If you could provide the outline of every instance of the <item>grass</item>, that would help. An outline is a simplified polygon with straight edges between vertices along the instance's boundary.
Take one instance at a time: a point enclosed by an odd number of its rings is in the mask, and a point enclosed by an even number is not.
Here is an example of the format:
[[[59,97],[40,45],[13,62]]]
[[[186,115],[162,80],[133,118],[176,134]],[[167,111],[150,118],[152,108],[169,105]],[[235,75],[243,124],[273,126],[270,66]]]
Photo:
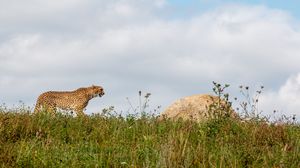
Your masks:
[[[276,125],[257,120],[252,120],[244,122],[228,118],[212,119],[204,123],[161,121],[157,121],[155,117],[145,115],[141,117],[129,116],[124,117],[116,115],[111,116],[95,115],[84,117],[75,117],[60,114],[52,115],[45,113],[34,115],[23,109],[11,111],[7,109],[0,109],[0,167],[7,167],[285,167],[296,168],[300,167],[300,126],[296,124],[286,124]]]
[[[263,90],[258,90],[254,98],[250,97],[248,86],[244,87],[240,86],[241,92],[245,97],[247,101],[239,101],[240,109],[236,109],[243,119],[234,119],[222,114],[227,114],[231,108],[223,108],[220,102],[213,103],[211,108],[213,116],[205,122],[199,123],[188,121],[157,120],[155,115],[145,112],[148,105],[150,93],[145,94],[143,102],[141,92],[139,92],[139,106],[135,109],[128,98],[129,102],[135,115],[122,116],[116,113],[112,107],[103,110],[102,114],[95,114],[83,117],[75,117],[58,113],[54,115],[44,112],[35,115],[31,114],[30,109],[22,105],[18,108],[10,109],[0,106],[0,167],[109,167],[218,167],[253,167],[300,168],[300,125],[296,122],[294,117],[278,119],[278,124],[269,122],[267,118],[259,116],[258,99]],[[223,92],[229,85],[223,86],[214,82],[214,87],[213,91],[230,105],[229,96]]]

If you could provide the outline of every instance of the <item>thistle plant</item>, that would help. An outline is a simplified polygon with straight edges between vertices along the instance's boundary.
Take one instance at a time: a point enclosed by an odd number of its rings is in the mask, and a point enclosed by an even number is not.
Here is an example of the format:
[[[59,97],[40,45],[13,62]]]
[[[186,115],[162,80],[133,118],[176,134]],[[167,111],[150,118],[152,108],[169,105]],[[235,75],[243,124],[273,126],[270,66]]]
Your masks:
[[[146,116],[147,114],[147,113],[146,109],[149,108],[149,104],[151,93],[147,93],[143,95],[141,90],[140,92],[139,90],[138,95],[139,96],[138,101],[139,101],[138,106],[134,107],[132,103],[128,97],[126,99],[130,107],[130,110],[129,108],[128,113],[132,113],[136,116]],[[160,107],[159,105],[158,108]],[[156,111],[155,109],[154,111]],[[132,112],[130,112],[131,110]]]
[[[232,107],[231,109],[232,104],[229,100],[229,94],[225,92],[225,89],[229,87],[230,86],[229,84],[225,84],[223,85],[214,81],[213,82],[213,86],[214,84],[213,90],[214,94],[218,97],[217,98],[216,100],[212,100],[214,101],[209,107],[209,115],[211,115],[210,118],[217,118],[217,119],[221,118],[228,117],[232,116],[233,112]]]
[[[258,119],[261,117],[259,117],[262,112],[262,111],[259,110],[259,99],[261,95],[263,92],[264,86],[260,86],[260,88],[255,91],[253,96],[251,96],[250,86],[246,86],[240,85],[239,87],[241,95],[243,96],[243,100],[242,98],[240,102],[239,100],[238,102],[238,98],[235,98],[236,102],[237,100],[239,105],[240,106],[235,109],[242,114],[246,119]]]

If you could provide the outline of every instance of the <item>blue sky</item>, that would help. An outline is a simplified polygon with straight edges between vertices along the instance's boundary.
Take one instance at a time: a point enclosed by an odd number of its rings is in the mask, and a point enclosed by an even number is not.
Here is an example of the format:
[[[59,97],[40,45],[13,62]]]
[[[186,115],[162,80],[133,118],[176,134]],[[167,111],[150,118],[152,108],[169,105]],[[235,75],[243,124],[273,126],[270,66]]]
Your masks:
[[[293,16],[297,18],[300,18],[300,11],[299,9],[300,5],[300,1],[298,0],[168,0],[169,3],[175,6],[180,10],[182,15],[188,14],[188,10],[193,9],[198,9],[193,11],[202,12],[228,4],[232,4],[251,5],[262,5],[271,8],[284,10],[288,12]]]

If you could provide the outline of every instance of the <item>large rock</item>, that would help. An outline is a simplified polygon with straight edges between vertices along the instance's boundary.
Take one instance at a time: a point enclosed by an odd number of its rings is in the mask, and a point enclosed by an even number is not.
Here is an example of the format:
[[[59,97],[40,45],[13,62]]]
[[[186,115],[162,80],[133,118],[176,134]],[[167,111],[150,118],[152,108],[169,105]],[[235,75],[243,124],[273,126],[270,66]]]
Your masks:
[[[161,120],[166,119],[177,120],[181,118],[184,120],[192,120],[197,122],[201,122],[206,120],[210,117],[213,117],[217,115],[219,116],[224,114],[225,116],[225,113],[229,114],[230,117],[237,118],[238,116],[228,105],[224,100],[220,100],[219,97],[206,94],[202,94],[198,95],[195,95],[182,98],[176,101],[171,105],[160,115],[158,119]],[[227,108],[227,110],[222,110],[222,108]],[[220,112],[216,114],[215,112]],[[223,113],[223,114],[219,114],[219,113]]]

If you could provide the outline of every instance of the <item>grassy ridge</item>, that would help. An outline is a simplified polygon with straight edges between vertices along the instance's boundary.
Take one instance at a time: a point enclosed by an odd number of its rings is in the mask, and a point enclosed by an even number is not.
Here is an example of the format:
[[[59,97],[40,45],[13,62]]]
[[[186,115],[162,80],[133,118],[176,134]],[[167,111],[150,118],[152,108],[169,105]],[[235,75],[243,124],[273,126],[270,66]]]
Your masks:
[[[199,124],[188,122],[173,122],[169,121],[157,122],[153,116],[145,116],[137,119],[133,116],[124,117],[116,116],[107,117],[99,115],[94,115],[82,118],[58,114],[54,116],[46,114],[32,115],[26,112],[0,112],[0,167],[296,167],[300,167],[300,125],[269,125],[259,121],[243,122],[228,119],[211,120],[205,123]]]

